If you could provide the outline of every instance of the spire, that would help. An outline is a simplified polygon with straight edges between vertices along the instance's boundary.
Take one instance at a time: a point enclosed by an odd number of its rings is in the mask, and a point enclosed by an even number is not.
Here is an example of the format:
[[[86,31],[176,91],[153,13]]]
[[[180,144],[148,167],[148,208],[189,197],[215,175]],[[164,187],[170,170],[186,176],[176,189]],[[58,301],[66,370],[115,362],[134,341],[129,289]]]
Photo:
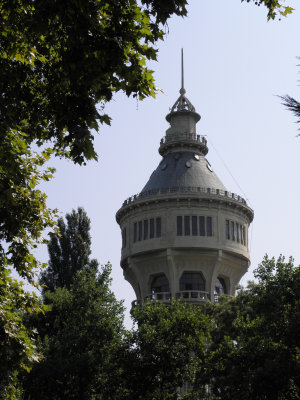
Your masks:
[[[181,85],[180,94],[183,95],[187,92],[185,90],[184,87],[184,64],[183,51],[183,47],[181,50]]]
[[[173,106],[171,110],[171,113],[178,111],[190,111],[195,112],[195,108],[194,107],[185,95],[186,91],[184,87],[184,66],[183,51],[183,47],[181,50],[181,88],[179,92],[180,94],[179,98],[177,100]]]
[[[179,151],[194,151],[205,155],[208,151],[205,138],[196,134],[196,124],[201,119],[200,115],[196,112],[194,107],[185,95],[186,91],[184,85],[184,71],[183,48],[181,51],[181,87],[179,91],[180,95],[170,111],[166,118],[170,125],[166,132],[166,136],[162,140],[160,145],[159,152],[162,156],[170,152]]]

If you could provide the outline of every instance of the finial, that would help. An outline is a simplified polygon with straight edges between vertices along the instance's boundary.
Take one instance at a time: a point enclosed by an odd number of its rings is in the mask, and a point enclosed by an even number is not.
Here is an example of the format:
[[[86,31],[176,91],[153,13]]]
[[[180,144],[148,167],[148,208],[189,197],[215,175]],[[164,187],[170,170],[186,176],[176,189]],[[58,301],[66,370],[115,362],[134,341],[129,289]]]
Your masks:
[[[181,87],[180,91],[179,91],[182,95],[186,93],[186,91],[184,87],[184,62],[183,51],[183,47],[181,50]]]
[[[195,112],[195,108],[185,96],[186,91],[184,87],[184,66],[183,51],[183,47],[181,50],[181,89],[179,90],[180,94],[180,96],[172,107],[171,112],[184,111],[190,111]]]

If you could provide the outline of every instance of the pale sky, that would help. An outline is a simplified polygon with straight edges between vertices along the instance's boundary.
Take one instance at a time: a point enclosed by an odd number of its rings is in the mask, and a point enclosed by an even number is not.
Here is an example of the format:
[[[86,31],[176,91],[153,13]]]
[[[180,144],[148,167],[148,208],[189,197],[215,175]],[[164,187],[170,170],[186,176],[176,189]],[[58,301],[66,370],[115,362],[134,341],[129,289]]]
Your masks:
[[[131,286],[124,280],[120,266],[121,234],[114,215],[126,198],[142,190],[161,158],[158,152],[159,143],[168,126],[165,116],[178,97],[180,86],[180,48],[184,47],[186,95],[202,118],[197,125],[197,134],[207,135],[209,151],[207,158],[227,189],[246,198],[255,215],[249,232],[251,265],[241,283],[253,278],[252,272],[266,253],[270,256],[294,256],[296,264],[300,263],[299,227],[300,223],[300,187],[299,183],[300,161],[300,138],[296,138],[298,126],[292,114],[285,109],[276,95],[288,94],[300,99],[298,56],[300,52],[299,43],[300,7],[295,0],[287,0],[286,4],[299,8],[292,15],[281,20],[267,22],[267,9],[236,0],[190,0],[187,18],[174,17],[169,23],[169,34],[164,42],[159,43],[158,62],[150,65],[155,71],[156,85],[164,91],[155,98],[139,102],[120,94],[107,106],[107,113],[113,118],[111,127],[104,126],[99,134],[95,134],[95,148],[99,155],[99,163],[91,162],[85,167],[74,166],[70,161],[54,160],[51,164],[58,168],[55,178],[41,187],[48,194],[48,206],[59,209],[62,216],[79,206],[83,206],[92,222],[92,256],[102,264],[110,261],[113,266],[113,289],[118,299],[124,299],[127,310],[127,323],[131,300],[136,299]],[[38,256],[43,262],[48,260],[47,248],[40,248]]]

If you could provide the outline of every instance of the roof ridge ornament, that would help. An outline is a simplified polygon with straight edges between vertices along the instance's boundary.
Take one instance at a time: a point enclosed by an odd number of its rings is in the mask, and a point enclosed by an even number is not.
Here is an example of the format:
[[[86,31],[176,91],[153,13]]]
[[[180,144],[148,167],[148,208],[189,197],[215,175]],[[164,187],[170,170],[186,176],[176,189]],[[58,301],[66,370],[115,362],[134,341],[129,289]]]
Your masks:
[[[181,87],[180,92],[179,90],[180,95],[176,102],[174,104],[171,110],[171,112],[188,111],[195,112],[195,108],[185,95],[186,91],[184,87],[184,66],[183,51],[183,47],[181,50]]]

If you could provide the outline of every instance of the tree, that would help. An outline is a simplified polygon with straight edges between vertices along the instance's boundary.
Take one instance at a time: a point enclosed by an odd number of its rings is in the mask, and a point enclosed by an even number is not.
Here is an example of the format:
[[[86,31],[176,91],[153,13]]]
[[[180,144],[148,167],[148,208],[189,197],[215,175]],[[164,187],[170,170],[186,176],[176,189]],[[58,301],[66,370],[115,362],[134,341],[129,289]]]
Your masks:
[[[52,234],[48,246],[49,258],[48,267],[41,273],[40,283],[45,286],[45,290],[53,291],[60,287],[70,288],[71,283],[77,272],[85,267],[97,267],[98,261],[89,259],[91,252],[90,220],[83,208],[79,207],[77,211],[73,210],[71,214],[66,214],[67,226],[62,218],[59,218],[57,225],[59,230],[59,234]]]
[[[110,279],[111,265],[102,266],[101,273],[97,273],[98,263],[95,259],[90,260],[91,251],[90,222],[85,211],[81,207],[66,216],[66,224],[63,218],[59,218],[58,222],[59,232],[52,234],[48,248],[50,261],[47,268],[41,275],[40,282],[44,285],[42,301],[48,307],[44,314],[35,314],[27,316],[27,326],[38,331],[38,349],[42,356],[40,362],[33,364],[33,368],[29,375],[24,373],[22,381],[25,399],[93,399],[95,384],[99,381],[98,387],[105,386],[108,379],[108,373],[111,374],[117,350],[120,351],[123,332],[123,309],[122,302],[117,301],[110,289]]]
[[[154,96],[156,89],[154,85],[152,72],[147,69],[146,60],[155,60],[157,52],[154,46],[157,41],[164,38],[165,33],[161,28],[173,14],[186,15],[186,0],[174,0],[163,2],[156,0],[143,0],[103,1],[85,0],[61,2],[53,1],[16,0],[10,3],[0,0],[0,6],[2,25],[0,41],[1,55],[0,79],[2,96],[0,130],[3,138],[11,128],[25,133],[28,144],[36,140],[38,144],[51,140],[56,151],[60,151],[75,162],[81,163],[86,159],[96,158],[91,129],[99,129],[99,123],[110,123],[110,119],[104,109],[105,103],[111,100],[113,94],[121,90],[129,96],[134,95],[141,99],[150,95]]]
[[[277,260],[265,258],[254,273],[259,283],[250,283],[246,290],[241,290],[235,298],[230,300],[223,299],[220,303],[215,305],[209,304],[208,308],[215,324],[215,328],[212,332],[212,340],[209,351],[209,360],[206,370],[208,374],[199,378],[206,382],[210,381],[213,394],[219,399],[234,400],[242,399],[249,400],[297,400],[300,396],[300,267],[294,267],[292,258],[287,263],[282,256]]]
[[[9,272],[5,271],[2,275],[0,281],[0,352],[1,356],[0,371],[0,399],[16,400],[20,398],[21,392],[18,380],[18,375],[20,371],[29,371],[31,365],[38,360],[38,354],[33,339],[35,335],[34,330],[25,326],[23,319],[24,314],[33,313],[44,310],[37,306],[36,296],[24,290],[18,281],[9,277]]]
[[[122,302],[117,301],[109,288],[111,267],[108,263],[99,273],[93,268],[83,269],[77,272],[69,289],[65,287],[59,287],[53,292],[48,291],[44,293],[44,301],[49,308],[44,315],[40,314],[30,321],[37,327],[39,334],[38,347],[44,356],[39,363],[34,364],[31,372],[23,376],[23,398],[28,400],[89,399],[105,399],[100,395],[104,391],[109,392],[107,385],[112,373],[116,377],[119,368],[115,361],[122,349],[123,321],[123,309]],[[96,385],[99,390],[99,396],[95,390]]]
[[[120,361],[123,372],[123,387],[127,389],[118,397],[105,397],[111,399],[130,400],[175,399],[183,398],[190,399],[206,399],[205,387],[196,385],[195,379],[197,374],[201,374],[210,335],[210,320],[203,312],[201,307],[183,303],[175,300],[169,304],[149,303],[133,311],[133,320],[136,325],[128,337],[128,349],[125,359]],[[190,390],[185,389],[186,384],[190,384]],[[122,376],[118,379],[122,382]]]
[[[46,206],[46,196],[36,187],[41,180],[47,180],[51,178],[53,170],[49,169],[41,172],[41,168],[49,157],[49,151],[45,148],[40,155],[32,152],[21,134],[11,132],[0,143],[0,296],[0,357],[1,361],[0,374],[0,391],[2,398],[11,399],[17,399],[19,395],[17,380],[18,373],[24,369],[28,369],[37,355],[32,332],[26,328],[22,321],[24,313],[43,309],[37,301],[37,297],[24,290],[21,283],[10,276],[10,267],[13,266],[19,275],[33,284],[36,270],[40,265],[31,252],[42,242],[42,230],[46,227],[54,226],[53,218],[55,212],[49,210]]]

